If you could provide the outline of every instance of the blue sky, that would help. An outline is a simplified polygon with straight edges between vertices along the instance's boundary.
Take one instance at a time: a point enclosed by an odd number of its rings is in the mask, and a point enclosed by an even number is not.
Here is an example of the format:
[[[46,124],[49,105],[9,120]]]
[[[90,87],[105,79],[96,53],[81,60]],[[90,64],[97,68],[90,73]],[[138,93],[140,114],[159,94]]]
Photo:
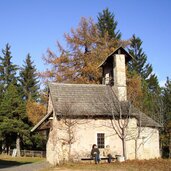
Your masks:
[[[55,51],[56,43],[57,40],[65,44],[63,37],[63,34],[69,32],[71,28],[75,28],[77,27],[81,17],[92,17],[97,22],[97,16],[99,12],[108,7],[110,11],[114,13],[118,23],[118,28],[122,34],[122,39],[129,39],[134,33],[141,38],[143,42],[143,49],[148,57],[148,62],[152,64],[153,68],[159,79],[161,84],[165,81],[167,76],[171,77],[171,26],[171,1],[169,0],[118,0],[0,0],[0,49],[4,48],[6,43],[10,44],[14,63],[21,66],[28,52],[31,54],[33,60],[39,71],[44,71],[47,67],[42,60],[42,55],[46,53],[47,48],[50,48]]]

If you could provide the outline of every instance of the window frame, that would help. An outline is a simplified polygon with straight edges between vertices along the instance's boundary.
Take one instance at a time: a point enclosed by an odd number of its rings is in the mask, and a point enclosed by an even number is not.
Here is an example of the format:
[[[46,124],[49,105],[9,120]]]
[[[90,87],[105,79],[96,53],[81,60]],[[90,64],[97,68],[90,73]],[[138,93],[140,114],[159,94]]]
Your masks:
[[[105,133],[97,133],[97,145],[99,149],[101,149],[105,148]]]

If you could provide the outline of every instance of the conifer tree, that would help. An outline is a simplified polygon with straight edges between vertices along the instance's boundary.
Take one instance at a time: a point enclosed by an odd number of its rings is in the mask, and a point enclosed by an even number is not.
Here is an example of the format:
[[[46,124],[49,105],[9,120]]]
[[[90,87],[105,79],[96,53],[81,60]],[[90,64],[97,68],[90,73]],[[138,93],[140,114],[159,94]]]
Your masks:
[[[106,9],[101,12],[103,13],[99,13],[98,18],[97,16],[98,20],[97,26],[101,36],[104,37],[105,33],[107,32],[110,37],[111,38],[119,40],[121,39],[121,34],[119,30],[118,31],[116,30],[118,22],[115,20],[115,16],[114,14],[110,12],[108,8],[106,8]]]
[[[17,84],[17,80],[16,73],[18,69],[16,65],[13,64],[11,60],[12,58],[10,48],[11,48],[9,44],[6,44],[5,50],[4,48],[2,51],[3,56],[0,57],[0,81],[4,86],[5,87],[6,87],[12,83],[13,84]]]
[[[0,56],[0,93],[0,106],[3,101],[4,95],[7,89],[10,84],[14,84],[17,85],[17,79],[16,74],[17,70],[17,66],[12,63],[11,60],[12,58],[10,48],[11,48],[9,44],[6,44],[5,48],[3,49],[2,50],[2,56]],[[3,136],[1,129],[0,132],[0,143],[4,142],[4,140],[6,141],[5,143],[8,147],[8,145],[10,142],[11,141],[6,139],[8,139],[8,136]],[[3,115],[0,111],[0,125],[2,125],[2,121]]]
[[[165,121],[167,122],[171,120],[171,80],[167,77],[166,83],[164,88],[163,91],[163,97],[165,108]]]
[[[31,99],[35,101],[37,101],[39,96],[39,87],[38,82],[39,84],[38,77],[36,71],[35,65],[34,65],[32,60],[31,62],[31,58],[30,54],[28,54],[25,61],[25,65],[23,65],[22,69],[21,67],[20,75],[20,79],[19,79],[20,81],[23,93],[23,98],[26,100]]]
[[[169,154],[165,154],[165,158],[166,156],[170,158],[171,158],[171,81],[168,77],[164,88],[163,89],[163,98],[164,110],[165,108],[164,113],[164,129],[163,134],[164,132],[163,145],[165,147],[169,147],[169,148]],[[166,153],[168,152],[168,150],[163,151]]]
[[[142,101],[142,105],[141,107],[145,113],[149,114],[153,119],[157,120],[160,118],[159,117],[155,115],[153,115],[158,113],[156,106],[160,102],[161,96],[160,97],[161,90],[158,81],[157,77],[154,73],[153,75],[153,69],[151,64],[147,63],[147,57],[142,48],[142,42],[140,38],[133,35],[130,46],[128,50],[134,59],[129,62],[128,66],[128,70],[130,74],[134,75],[135,73],[139,75],[141,78],[141,84],[143,95]]]
[[[20,96],[16,86],[12,84],[10,84],[4,94],[0,107],[0,133],[3,138],[4,136],[4,142],[6,145],[7,150],[9,150],[10,147],[14,142],[15,144],[14,139],[16,142],[17,154],[20,155],[20,142],[23,135],[27,135],[28,133],[28,129],[27,118],[25,110],[25,105],[23,102],[21,97]]]
[[[28,119],[26,123],[28,124],[30,128],[38,122],[45,114],[46,109],[44,105],[42,104],[41,103],[41,99],[39,93],[39,82],[36,68],[33,61],[32,62],[30,54],[27,54],[26,58],[20,72],[19,83],[20,81],[21,95],[23,100],[24,98],[25,106],[25,110],[27,118]],[[38,148],[42,150],[45,146],[45,141],[44,137],[40,136],[39,133],[36,132],[30,135],[23,135],[24,137],[24,146],[27,148]]]
[[[146,80],[147,78],[148,80],[148,78],[152,72],[152,65],[148,64],[147,61],[147,57],[145,53],[143,51],[142,46],[142,42],[140,38],[135,36],[134,34],[131,40],[130,48],[128,49],[129,53],[130,54],[131,54],[134,59],[135,60],[131,60],[129,64],[129,71],[132,72],[136,71],[136,73],[138,73],[142,78]]]
[[[147,63],[147,57],[145,53],[143,51],[142,46],[142,42],[140,38],[133,35],[130,46],[128,50],[130,54],[131,54],[134,59],[130,61],[128,65],[128,69],[130,73],[134,73],[135,72],[140,75],[143,80],[145,80],[148,85],[147,84],[148,91],[152,92],[156,92],[160,90],[157,76],[154,74],[153,73],[153,69],[151,64]],[[143,84],[143,81],[142,82]]]

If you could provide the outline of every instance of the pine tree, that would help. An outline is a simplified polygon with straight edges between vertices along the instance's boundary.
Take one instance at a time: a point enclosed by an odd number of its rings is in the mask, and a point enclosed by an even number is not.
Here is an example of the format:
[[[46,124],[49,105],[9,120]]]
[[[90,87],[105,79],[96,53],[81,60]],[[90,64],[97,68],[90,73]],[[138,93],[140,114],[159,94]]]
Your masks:
[[[169,154],[165,154],[166,153],[168,153],[168,150],[165,150],[164,152],[166,158],[166,156],[170,158],[171,158],[171,81],[168,77],[164,88],[163,89],[163,96],[164,112],[164,127],[163,136],[162,143],[163,141],[163,146],[167,148],[164,149],[170,148],[169,149]]]
[[[35,66],[31,60],[31,58],[30,54],[28,54],[25,61],[25,66],[24,64],[20,72],[20,77],[19,81],[20,81],[23,93],[23,98],[26,100],[31,99],[35,101],[37,101],[39,96],[39,91],[38,93],[39,87],[38,83],[39,83],[37,74]]]
[[[39,82],[36,68],[33,61],[32,62],[30,54],[28,54],[24,62],[25,63],[21,69],[20,74],[19,80],[20,82],[20,86],[22,89],[20,90],[22,98],[23,100],[24,98],[26,114],[28,120],[26,123],[30,126],[28,127],[33,127],[34,124],[38,122],[38,120],[44,116],[46,109],[44,105],[45,104],[41,104],[41,98],[39,92]],[[36,132],[30,135],[23,135],[24,147],[27,148],[34,149],[32,148],[37,149],[37,148],[43,150],[45,146],[46,142],[44,138]]]
[[[17,83],[17,79],[16,74],[17,70],[17,66],[12,63],[11,60],[12,58],[10,49],[10,45],[8,44],[7,43],[4,49],[2,49],[2,56],[0,56],[0,93],[0,106],[3,100],[4,96],[4,95],[9,85],[12,83],[16,85]],[[8,136],[4,137],[2,134],[1,129],[0,131],[0,143],[4,142],[4,138],[5,139],[7,146],[10,142],[11,141],[6,139],[8,139]],[[0,113],[0,126],[2,121],[3,116],[1,116],[2,114]]]
[[[11,48],[9,44],[6,44],[5,50],[4,48],[2,51],[3,56],[1,57],[0,58],[0,81],[4,86],[5,87],[6,87],[12,83],[13,84],[17,84],[17,80],[16,73],[18,69],[16,65],[14,65],[11,61],[12,58],[10,48]]]
[[[152,65],[148,64],[147,61],[147,57],[145,53],[143,51],[142,46],[142,42],[140,38],[135,36],[134,34],[131,40],[130,48],[128,49],[129,53],[134,59],[135,60],[131,60],[128,66],[130,68],[128,68],[130,72],[132,72],[136,71],[142,78],[146,80],[146,79],[150,78],[149,77],[152,73]]]
[[[165,108],[165,122],[167,122],[171,121],[171,80],[167,77],[166,83],[164,88],[163,91],[163,97]]]
[[[157,76],[154,74],[153,73],[153,69],[151,64],[147,63],[147,56],[143,51],[142,46],[142,42],[140,38],[133,35],[130,46],[128,50],[134,59],[129,62],[128,67],[128,71],[130,75],[134,75],[135,73],[139,75],[141,79],[141,86],[143,94],[141,101],[142,101],[142,105],[141,107],[144,112],[150,115],[153,119],[157,120],[160,119],[158,115],[157,117],[156,114],[160,115],[159,109],[155,108],[157,107],[161,100],[161,90],[159,85]]]
[[[149,92],[157,93],[158,91],[158,94],[160,90],[157,76],[154,74],[153,73],[153,69],[151,64],[147,63],[147,57],[145,53],[143,51],[142,46],[142,42],[140,38],[133,35],[130,46],[128,50],[130,54],[131,54],[134,59],[129,62],[128,67],[128,71],[131,73],[136,73],[141,76],[142,80],[142,84],[143,82],[145,86],[145,81],[147,84],[147,88]]]
[[[101,36],[104,37],[105,33],[107,32],[110,37],[111,38],[119,40],[121,39],[121,34],[119,30],[118,31],[116,30],[118,22],[115,20],[115,16],[114,14],[110,12],[108,8],[106,8],[106,9],[101,12],[103,13],[99,13],[98,18],[97,16],[98,20],[97,26]]]
[[[15,139],[16,141],[16,146],[18,154],[19,156],[20,154],[20,142],[23,135],[27,135],[29,133],[28,130],[29,127],[27,123],[27,118],[25,110],[25,105],[23,102],[21,97],[20,96],[16,86],[12,84],[10,84],[7,89],[2,100],[0,107],[0,133],[3,138],[4,136],[4,142],[6,145],[7,149],[7,151],[14,142]]]

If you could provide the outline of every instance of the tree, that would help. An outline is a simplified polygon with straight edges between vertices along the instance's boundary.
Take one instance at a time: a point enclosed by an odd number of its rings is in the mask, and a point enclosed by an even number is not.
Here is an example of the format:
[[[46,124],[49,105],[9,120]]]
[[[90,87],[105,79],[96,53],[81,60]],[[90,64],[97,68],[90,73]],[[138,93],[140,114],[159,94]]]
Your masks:
[[[16,65],[14,65],[11,61],[12,58],[10,48],[11,48],[9,44],[6,44],[5,50],[4,48],[2,51],[3,56],[1,57],[0,58],[0,81],[4,86],[5,87],[6,87],[12,83],[13,84],[17,84],[17,80],[16,73],[18,69]]]
[[[130,61],[128,65],[128,69],[129,75],[139,74],[141,81],[141,88],[143,93],[141,101],[142,101],[142,106],[137,106],[143,110],[143,111],[151,116],[156,112],[155,110],[156,104],[155,99],[157,98],[159,102],[160,97],[161,89],[160,89],[157,77],[153,72],[152,65],[151,66],[148,62],[147,64],[147,57],[142,48],[142,42],[140,38],[133,35],[130,46],[128,50],[134,59]],[[156,121],[156,118],[152,118],[155,119]]]
[[[29,101],[28,99],[26,106],[26,110],[29,121],[31,121],[32,125],[33,124],[39,123],[37,122],[40,121],[41,118],[45,115],[46,111],[46,109],[44,105],[36,102],[30,99]]]
[[[64,160],[68,158],[69,161],[72,161],[72,157],[74,156],[71,156],[72,146],[77,139],[76,140],[76,136],[78,138],[76,135],[77,133],[76,128],[78,129],[79,126],[83,124],[87,124],[88,121],[85,121],[79,118],[80,117],[76,117],[72,114],[74,114],[76,109],[75,106],[77,104],[70,102],[66,102],[58,108],[58,112],[62,115],[60,116],[59,114],[58,130],[61,134],[60,138],[58,139],[62,145],[62,151]]]
[[[21,69],[20,73],[20,77],[19,81],[20,81],[23,93],[23,98],[27,101],[29,99],[31,99],[37,101],[39,96],[39,91],[38,93],[39,88],[38,83],[39,83],[37,74],[35,66],[31,60],[31,57],[29,53],[26,58],[25,63]]]
[[[103,113],[108,114],[108,118],[110,119],[110,122],[102,124],[102,126],[104,126],[112,131],[114,131],[113,134],[118,136],[120,139],[122,143],[122,150],[125,161],[127,158],[127,146],[128,148],[127,142],[132,141],[136,142],[134,147],[133,147],[135,151],[135,159],[139,158],[138,157],[138,152],[140,148],[145,142],[149,140],[149,139],[155,132],[156,131],[152,129],[147,132],[147,127],[142,124],[144,118],[148,117],[138,109],[132,105],[129,101],[120,101],[117,96],[114,90],[109,86],[108,87],[108,91],[107,89],[106,95],[101,96],[101,95],[92,102],[95,107]],[[134,121],[131,119],[136,118],[136,123],[132,124]],[[98,104],[100,104],[100,108],[99,106]]]
[[[24,62],[25,63],[22,67],[20,73],[20,79],[19,77],[20,84],[20,88],[22,99],[24,100],[25,104],[25,109],[28,120],[28,122],[27,122],[30,128],[40,120],[44,115],[46,111],[45,105],[43,104],[42,103],[42,98],[39,91],[39,84],[38,75],[34,63],[31,59],[30,53],[29,55],[28,53]],[[35,149],[35,148],[42,149],[44,148],[45,140],[44,136],[43,136],[36,132],[36,133],[24,137],[25,139],[23,140],[25,140],[23,145],[28,148]]]
[[[142,80],[142,84],[144,79],[147,82],[148,90],[153,92],[157,90],[159,87],[159,85],[157,77],[154,73],[153,75],[153,69],[151,64],[147,63],[147,55],[143,51],[142,47],[142,43],[143,43],[140,38],[133,35],[130,46],[128,49],[129,53],[134,59],[129,62],[128,67],[128,71],[131,73],[136,73],[141,76]]]
[[[0,96],[0,104],[1,104],[4,97],[4,95],[7,89],[10,84],[14,84],[17,85],[17,79],[18,79],[16,75],[17,70],[18,70],[17,66],[12,63],[11,60],[12,58],[10,48],[11,48],[9,44],[6,44],[5,48],[3,49],[2,50],[2,56],[0,56],[0,93],[1,91]],[[1,145],[2,143],[4,139],[4,138],[2,134],[1,135]],[[1,112],[0,114],[0,118],[2,119]],[[9,138],[7,137],[5,139],[6,140]],[[7,143],[11,142],[10,141],[6,142]]]
[[[129,133],[128,128],[129,130],[129,125],[130,117],[132,114],[132,108],[133,108],[130,102],[126,101],[120,101],[117,96],[113,89],[109,86],[108,85],[106,95],[100,96],[94,99],[93,99],[92,103],[95,108],[103,113],[109,114],[110,121],[109,123],[104,125],[105,126],[115,132],[113,133],[116,134],[117,134],[120,139],[122,143],[122,148],[123,156],[125,159],[126,161],[127,157],[127,151],[126,140]],[[99,106],[100,103],[100,108]]]
[[[116,30],[118,22],[115,20],[115,16],[114,14],[110,12],[108,8],[106,8],[106,9],[101,12],[103,13],[99,13],[98,18],[97,16],[98,20],[97,27],[99,31],[101,36],[104,37],[106,33],[107,32],[110,38],[113,39],[120,40],[121,38],[121,34],[119,30],[117,32]]]
[[[112,114],[112,117],[111,124],[114,130],[117,134],[121,140],[122,141],[123,155],[126,160],[127,158],[127,152],[126,143],[126,139],[128,135],[128,131],[127,131],[132,108],[131,103],[125,101],[125,102],[120,102],[114,91],[110,88],[108,88],[109,98],[108,97],[105,106],[108,111]]]
[[[147,57],[145,53],[144,53],[142,48],[141,45],[142,47],[142,42],[140,38],[135,36],[134,34],[133,37],[132,36],[130,47],[128,49],[129,53],[134,59],[129,62],[128,69],[131,73],[132,72],[136,71],[143,79],[147,80],[152,73],[152,65],[148,64],[147,61]]]
[[[46,63],[52,66],[50,69],[40,74],[42,77],[50,79],[54,81],[60,82],[81,83],[99,83],[101,78],[100,69],[99,71],[98,65],[104,60],[106,56],[110,53],[117,47],[122,44],[124,47],[127,43],[126,41],[114,40],[110,38],[108,34],[106,34],[102,37],[99,35],[97,27],[94,23],[91,18],[89,19],[82,18],[77,29],[71,29],[71,33],[64,35],[65,40],[69,47],[64,49],[58,41],[57,47],[59,51],[60,55],[56,55],[52,50],[48,49],[47,54],[44,58]]]
[[[20,156],[20,142],[23,135],[27,135],[28,133],[28,129],[29,127],[27,123],[27,118],[25,110],[25,106],[20,96],[16,86],[12,84],[10,84],[7,89],[2,100],[0,107],[0,120],[1,124],[0,125],[0,131],[1,135],[4,137],[4,141],[5,143],[7,148],[7,152],[12,144],[14,143],[14,138],[16,141],[17,155]]]
[[[28,122],[29,128],[31,128],[37,123],[38,123],[46,113],[46,109],[45,105],[40,102],[42,101],[38,102],[34,101],[33,99],[30,99],[25,102],[26,104],[25,108],[26,110],[26,115],[28,119],[27,124]],[[28,149],[35,150],[44,150],[46,145],[47,139],[47,138],[44,131],[42,132],[36,132],[29,134],[28,135],[23,137],[23,147]]]
[[[142,86],[141,77],[136,73],[132,73],[131,75],[128,71],[127,73],[127,88],[128,100],[136,107],[140,109],[142,109],[142,103],[143,95]]]
[[[169,148],[169,158],[171,158],[171,81],[168,77],[165,85],[165,86],[163,90],[163,96],[164,110],[165,108],[164,113],[164,128],[165,146],[168,146]]]

